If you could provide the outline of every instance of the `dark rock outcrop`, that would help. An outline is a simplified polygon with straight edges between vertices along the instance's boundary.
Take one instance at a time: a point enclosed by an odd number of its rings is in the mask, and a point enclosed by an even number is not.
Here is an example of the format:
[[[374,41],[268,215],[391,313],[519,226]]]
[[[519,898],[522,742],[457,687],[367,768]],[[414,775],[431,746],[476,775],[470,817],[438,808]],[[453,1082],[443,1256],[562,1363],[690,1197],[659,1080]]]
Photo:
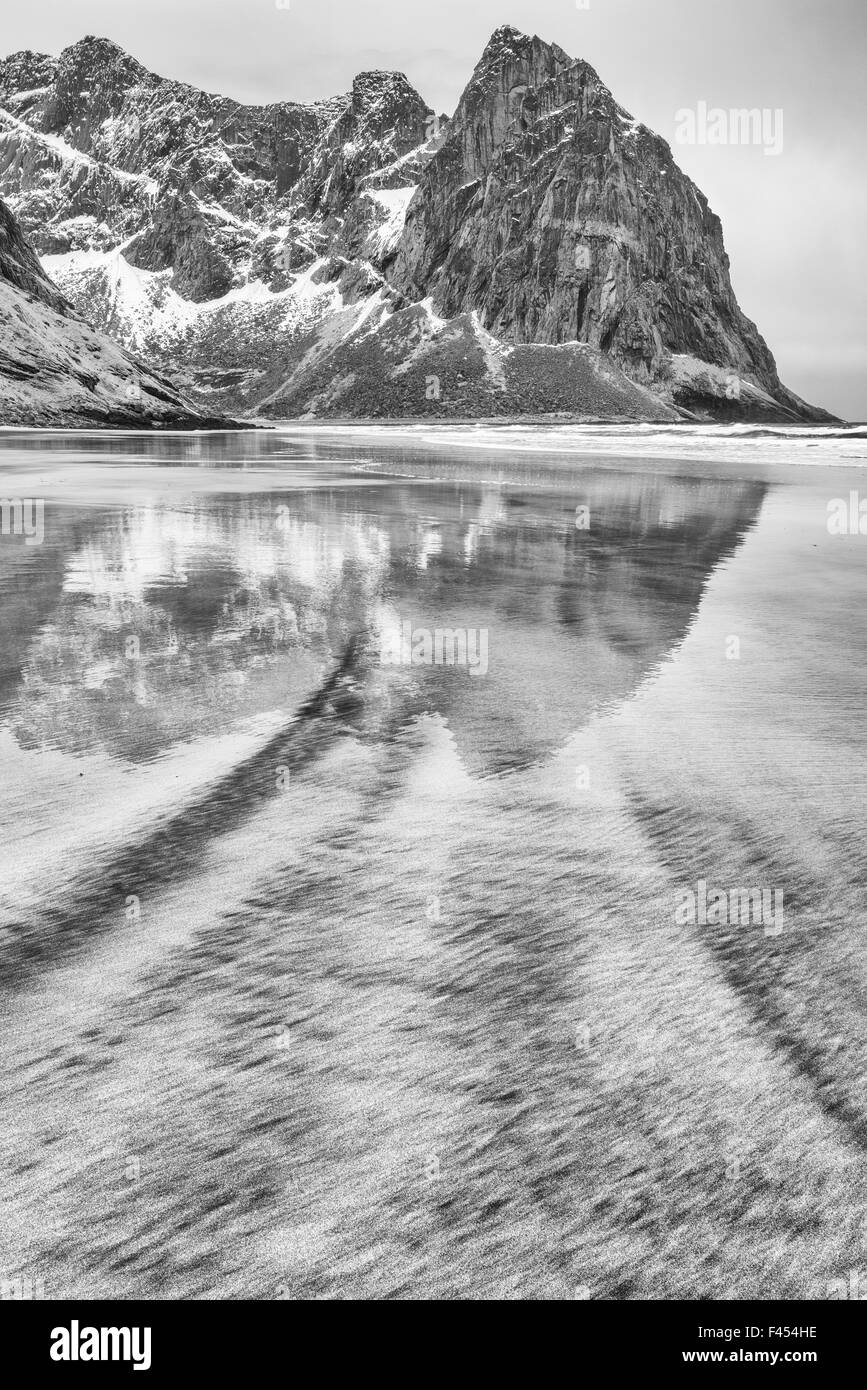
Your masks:
[[[158,202],[150,225],[125,248],[125,259],[134,266],[153,271],[173,270],[172,284],[176,293],[195,303],[220,298],[233,286],[233,269],[223,247],[215,243],[211,236],[208,221],[196,205],[177,190],[173,190]]]
[[[166,377],[152,371],[82,320],[44,273],[35,254],[8,208],[0,201],[0,424],[10,426],[99,426],[195,428],[229,428],[235,423],[223,417],[206,415],[182,397]]]
[[[61,292],[46,276],[32,247],[26,239],[9,209],[0,201],[0,277],[7,285],[24,293],[28,298],[37,299],[61,314],[67,312],[68,306]]]
[[[558,48],[505,26],[494,33],[459,103],[441,148],[425,169],[408,214],[391,282],[410,300],[430,294],[443,317],[475,309],[484,328],[506,342],[559,344],[579,340],[607,354],[634,380],[663,388],[678,381],[672,354],[689,355],[763,389],[785,409],[799,407],[782,388],[771,353],[752,322],[739,309],[731,285],[720,222],[697,187],[676,167],[668,144],[620,107],[594,70]]]

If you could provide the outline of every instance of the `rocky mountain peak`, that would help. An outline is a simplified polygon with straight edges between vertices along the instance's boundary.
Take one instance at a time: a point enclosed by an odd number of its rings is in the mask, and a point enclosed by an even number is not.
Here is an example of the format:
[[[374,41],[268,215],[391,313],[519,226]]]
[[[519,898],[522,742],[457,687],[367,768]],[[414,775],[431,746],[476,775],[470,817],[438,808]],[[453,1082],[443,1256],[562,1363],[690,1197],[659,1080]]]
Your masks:
[[[484,49],[480,63],[484,63],[490,56],[527,47],[539,40],[528,35],[511,24],[504,24],[497,27],[493,32]]]
[[[104,88],[111,86],[125,88],[146,80],[152,76],[147,69],[112,40],[103,37],[88,36],[63,50],[57,62],[57,80],[72,92],[81,90],[81,86],[95,83]]]
[[[459,158],[465,182],[485,177],[502,147],[527,139],[537,145],[545,142],[555,125],[540,128],[539,120],[574,103],[579,121],[600,102],[614,108],[613,99],[593,68],[581,60],[572,59],[558,46],[527,35],[509,26],[503,26],[493,34],[461,97],[452,122],[443,161]]]
[[[352,138],[393,144],[396,154],[402,154],[424,141],[424,128],[430,109],[402,71],[373,71],[361,72],[353,81],[350,106],[340,124],[342,130],[349,130]]]
[[[382,99],[385,95],[418,97],[418,93],[414,89],[403,72],[392,70],[367,70],[357,74],[353,80],[351,92],[353,107],[367,106]]]
[[[360,73],[355,79],[345,107],[333,122],[313,154],[309,167],[299,184],[297,205],[303,207],[307,216],[321,214],[342,216],[365,176],[393,164],[425,143],[432,111],[402,72],[373,70]]]
[[[696,186],[676,167],[669,145],[622,109],[592,66],[535,36],[503,24],[491,36],[450,121],[439,119],[401,71],[363,70],[343,95],[318,102],[248,106],[151,73],[111,40],[88,36],[56,59],[22,52],[0,63],[0,188],[72,303],[135,350],[148,353],[225,407],[372,413],[491,413],[556,410],[638,413],[803,414],[807,409],[780,385],[771,352],[735,300],[719,221]]]
[[[152,84],[158,80],[141,64],[110,39],[88,36],[61,52],[54,71],[52,100],[47,104],[45,120],[48,127],[66,128],[73,144],[78,148],[86,147],[90,132],[97,130],[103,120],[117,114],[130,88]]]
[[[469,86],[497,71],[523,63],[532,65],[536,71],[547,70],[550,74],[575,65],[575,61],[558,45],[544,41],[536,35],[531,36],[510,25],[503,25],[493,32],[474,70]]]
[[[57,68],[57,60],[50,55],[23,49],[10,55],[4,60],[0,61],[0,101],[5,101],[8,96],[32,91],[46,87],[54,80]]]

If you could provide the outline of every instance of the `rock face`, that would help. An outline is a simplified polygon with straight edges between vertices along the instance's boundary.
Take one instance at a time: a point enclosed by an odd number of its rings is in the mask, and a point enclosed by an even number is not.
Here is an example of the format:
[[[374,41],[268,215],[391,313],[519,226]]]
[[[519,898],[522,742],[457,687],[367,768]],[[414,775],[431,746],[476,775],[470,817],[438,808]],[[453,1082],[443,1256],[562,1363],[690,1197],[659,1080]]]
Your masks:
[[[231,421],[207,417],[182,398],[166,378],[147,369],[104,335],[90,328],[46,277],[35,254],[8,208],[0,201],[0,425],[43,426],[114,426],[136,428],[155,426],[179,428],[227,427]]]
[[[410,300],[428,293],[446,318],[474,308],[484,328],[506,342],[558,344],[578,340],[609,354],[633,380],[662,386],[673,377],[671,354],[686,354],[724,369],[798,409],[782,390],[771,353],[752,322],[741,313],[732,290],[720,222],[694,184],[676,167],[668,144],[620,107],[594,70],[558,49],[505,26],[494,34],[463,95],[442,146],[424,174],[409,210],[392,280]]]
[[[592,68],[552,45],[504,26],[493,35],[450,122],[430,110],[402,73],[362,72],[346,95],[317,103],[249,107],[155,76],[107,40],[86,38],[59,56],[16,54],[0,64],[0,185],[57,282],[83,312],[129,347],[173,371],[195,397],[219,407],[272,414],[381,415],[505,415],[525,412],[633,418],[827,419],[781,386],[771,352],[734,300],[720,222],[699,190],[675,165],[668,144],[624,111]]]

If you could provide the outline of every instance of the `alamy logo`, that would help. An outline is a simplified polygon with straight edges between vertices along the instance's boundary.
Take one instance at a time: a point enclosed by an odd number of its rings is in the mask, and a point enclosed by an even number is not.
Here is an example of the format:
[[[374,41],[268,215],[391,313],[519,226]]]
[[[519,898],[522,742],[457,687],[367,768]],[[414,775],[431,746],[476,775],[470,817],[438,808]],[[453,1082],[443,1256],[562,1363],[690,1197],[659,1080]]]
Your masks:
[[[847,1279],[836,1279],[829,1282],[828,1287],[828,1299],[841,1300],[867,1301],[867,1279],[864,1274],[856,1270],[851,1270]]]
[[[853,490],[849,494],[848,500],[840,498],[831,499],[827,505],[827,529],[830,535],[867,535],[867,498],[861,500],[858,492]]]
[[[736,109],[708,108],[706,101],[700,101],[696,109],[682,108],[675,112],[675,139],[678,144],[693,145],[749,145],[762,146],[765,156],[779,156],[783,151],[783,109]]]
[[[699,880],[695,890],[681,890],[681,900],[675,912],[675,922],[679,925],[763,925],[765,936],[778,936],[783,930],[783,890],[758,888],[735,888],[728,890],[708,889],[707,880]]]
[[[25,536],[24,544],[29,546],[41,544],[44,539],[44,499],[15,499],[1,498],[0,503],[0,534],[5,535]]]
[[[392,630],[383,636],[380,653],[382,664],[417,666],[428,665],[455,665],[468,667],[470,676],[485,675],[488,669],[488,629],[438,628],[432,631],[426,628],[413,629],[411,620],[402,620],[399,630]]]
[[[40,1278],[34,1279],[26,1275],[20,1274],[10,1278],[4,1277],[0,1278],[0,1300],[13,1300],[20,1301],[41,1300],[45,1299],[45,1288],[44,1281]]]
[[[54,1361],[132,1361],[134,1370],[148,1370],[151,1365],[151,1328],[104,1327],[80,1326],[78,1320],[72,1320],[70,1327],[56,1327],[52,1330],[50,1356]]]

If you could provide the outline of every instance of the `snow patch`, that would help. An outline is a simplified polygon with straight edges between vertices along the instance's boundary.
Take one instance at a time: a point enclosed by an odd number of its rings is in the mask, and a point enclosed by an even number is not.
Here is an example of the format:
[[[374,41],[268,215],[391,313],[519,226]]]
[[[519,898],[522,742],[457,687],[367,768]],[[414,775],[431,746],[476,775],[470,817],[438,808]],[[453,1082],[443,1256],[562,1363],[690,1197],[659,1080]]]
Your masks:
[[[500,341],[482,327],[476,310],[472,310],[470,317],[474,334],[481,348],[485,358],[487,372],[498,389],[505,390],[506,386],[503,346]]]
[[[395,248],[403,230],[407,209],[416,189],[416,184],[393,189],[374,189],[366,191],[366,196],[376,204],[384,220],[370,233],[365,244],[364,254],[370,259],[381,258],[389,253]]]
[[[276,292],[260,280],[248,281],[214,300],[194,303],[180,296],[172,287],[172,270],[150,271],[131,266],[119,249],[110,252],[78,251],[43,257],[44,269],[66,294],[80,303],[94,303],[107,330],[119,335],[136,351],[145,354],[156,347],[167,352],[191,331],[205,328],[209,319],[234,307],[252,314],[254,323],[262,315],[272,328],[275,308],[282,316],[282,329],[292,332],[308,328],[326,313],[338,310],[343,302],[334,283],[317,285],[312,277],[323,261],[316,261],[289,286]]]

